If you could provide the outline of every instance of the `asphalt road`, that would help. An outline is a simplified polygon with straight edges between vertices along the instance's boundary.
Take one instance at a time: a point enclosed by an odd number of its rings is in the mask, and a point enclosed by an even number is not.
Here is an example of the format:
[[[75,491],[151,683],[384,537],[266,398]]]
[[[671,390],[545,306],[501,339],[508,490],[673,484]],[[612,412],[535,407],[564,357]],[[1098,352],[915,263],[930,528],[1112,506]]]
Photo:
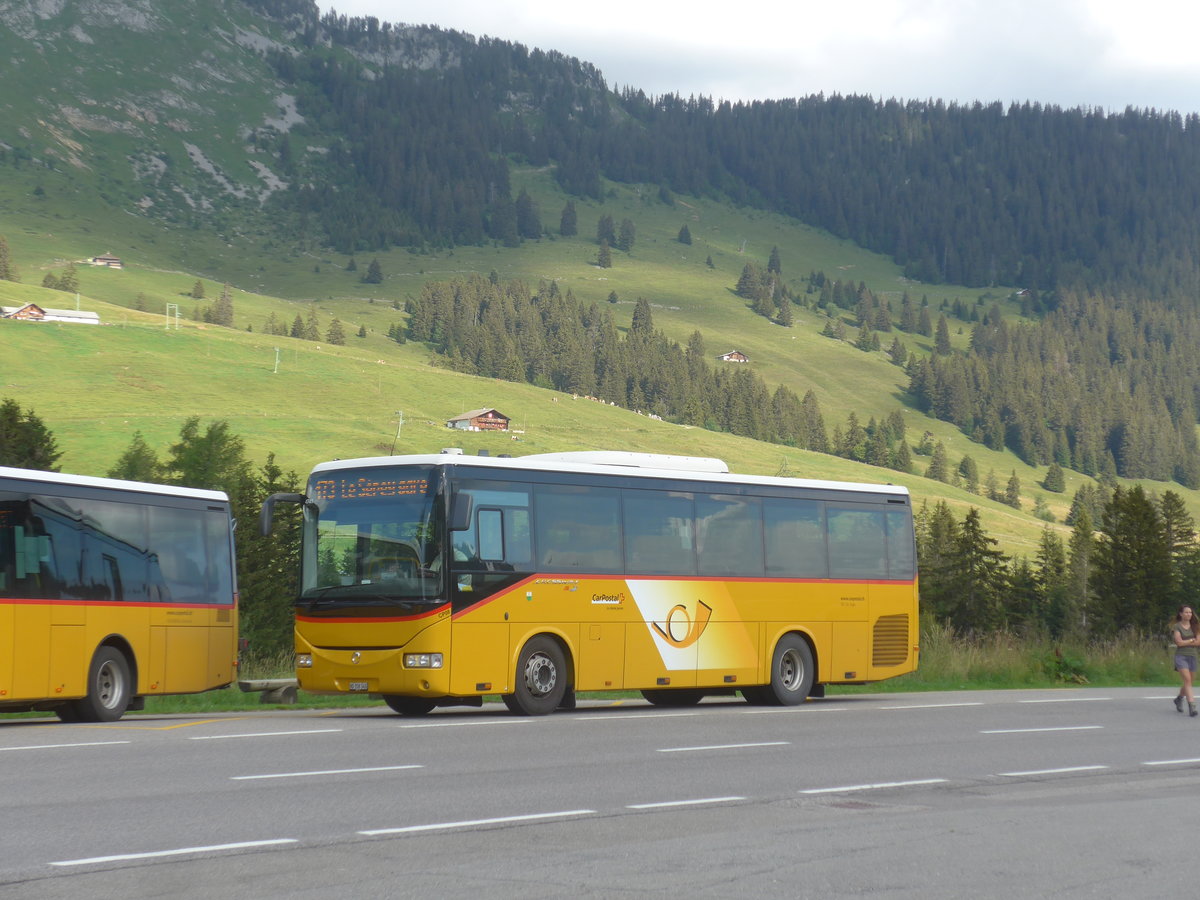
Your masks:
[[[737,897],[1175,897],[1195,894],[1200,878],[1192,861],[1200,819],[1200,720],[1176,714],[1169,689],[1074,690],[877,695],[811,701],[797,709],[766,709],[731,700],[671,711],[636,701],[583,703],[577,711],[540,718],[513,717],[501,705],[405,720],[384,710],[266,712],[201,718],[132,716],[112,725],[70,725],[38,719],[0,722],[0,897]]]

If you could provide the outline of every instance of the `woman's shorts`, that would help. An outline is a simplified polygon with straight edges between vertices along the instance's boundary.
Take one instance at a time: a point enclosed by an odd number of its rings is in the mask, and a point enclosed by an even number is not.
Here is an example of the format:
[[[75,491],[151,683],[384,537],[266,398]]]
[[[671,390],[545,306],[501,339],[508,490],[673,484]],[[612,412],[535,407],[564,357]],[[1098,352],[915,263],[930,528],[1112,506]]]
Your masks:
[[[1197,671],[1197,657],[1183,654],[1175,654],[1175,669],[1178,671],[1187,670],[1193,673]]]

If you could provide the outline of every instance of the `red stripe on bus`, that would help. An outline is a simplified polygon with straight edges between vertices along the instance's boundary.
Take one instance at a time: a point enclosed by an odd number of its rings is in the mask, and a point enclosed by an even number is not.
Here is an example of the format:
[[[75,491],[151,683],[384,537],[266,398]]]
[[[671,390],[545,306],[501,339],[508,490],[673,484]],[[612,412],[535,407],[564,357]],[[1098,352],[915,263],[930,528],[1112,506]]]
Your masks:
[[[178,608],[196,609],[233,608],[236,604],[235,600],[210,603],[183,603],[140,601],[100,601],[17,598],[0,598],[0,604],[26,606],[61,606],[90,607],[121,609],[140,608],[151,609]]]
[[[916,579],[885,579],[863,580],[819,578],[726,577],[719,576],[641,575],[618,576],[599,574],[543,574],[531,575],[511,586],[479,600],[453,613],[452,619],[457,620],[502,597],[517,591],[529,584],[543,582],[548,586],[561,586],[588,581],[617,581],[627,584],[640,581],[759,583],[807,585],[813,584],[828,585],[888,585],[892,586],[915,585]]]

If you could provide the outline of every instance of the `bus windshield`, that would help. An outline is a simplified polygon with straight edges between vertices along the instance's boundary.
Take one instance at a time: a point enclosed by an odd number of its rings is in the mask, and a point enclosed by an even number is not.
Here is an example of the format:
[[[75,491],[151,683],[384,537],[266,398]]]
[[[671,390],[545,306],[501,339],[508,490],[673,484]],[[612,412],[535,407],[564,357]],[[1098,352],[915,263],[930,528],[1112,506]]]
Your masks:
[[[314,474],[310,482],[306,506],[300,604],[312,608],[323,605],[427,605],[444,599],[441,547],[444,539],[443,513],[433,472],[429,467],[391,467],[387,468],[349,469]]]

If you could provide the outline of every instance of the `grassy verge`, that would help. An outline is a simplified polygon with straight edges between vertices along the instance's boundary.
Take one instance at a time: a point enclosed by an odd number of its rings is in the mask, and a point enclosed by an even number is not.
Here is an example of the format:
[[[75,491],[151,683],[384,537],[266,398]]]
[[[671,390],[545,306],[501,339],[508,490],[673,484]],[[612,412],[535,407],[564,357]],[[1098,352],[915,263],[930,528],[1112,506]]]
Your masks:
[[[869,685],[831,687],[828,694],[881,693],[984,689],[1050,688],[1088,685],[1101,686],[1174,685],[1177,681],[1162,640],[1132,635],[1087,645],[1053,641],[1045,637],[1023,637],[1007,631],[968,638],[936,622],[923,627],[921,665],[917,672]],[[194,712],[244,710],[272,708],[259,703],[256,696],[233,689],[192,696],[155,698],[147,701],[147,712]],[[309,695],[301,692],[297,705],[310,708],[381,705],[366,697]],[[257,665],[255,677],[287,677],[286,666],[270,663]],[[592,699],[639,698],[638,692],[622,691],[587,694]]]
[[[1046,637],[1028,637],[1006,632],[967,637],[939,623],[926,623],[922,630],[920,667],[916,672],[871,685],[831,688],[830,693],[865,693],[989,689],[1050,688],[1086,685],[1103,686],[1169,685],[1177,682],[1163,639],[1132,635],[1086,644],[1068,641],[1053,641]]]
[[[858,686],[830,686],[829,695],[961,690],[1051,688],[1077,686],[1173,686],[1177,681],[1163,641],[1134,635],[1086,645],[1052,641],[1044,637],[1024,637],[1007,631],[969,638],[934,622],[923,627],[921,665],[917,672],[873,684]],[[299,694],[296,704],[263,704],[259,694],[243,692],[236,686],[200,694],[147,698],[144,714],[187,714],[198,715],[278,709],[313,709],[381,706],[383,702],[368,696]],[[245,678],[291,678],[286,660],[251,660],[244,668]],[[619,691],[587,694],[590,699],[638,699],[638,692]],[[45,713],[0,715],[0,720],[39,716]]]

